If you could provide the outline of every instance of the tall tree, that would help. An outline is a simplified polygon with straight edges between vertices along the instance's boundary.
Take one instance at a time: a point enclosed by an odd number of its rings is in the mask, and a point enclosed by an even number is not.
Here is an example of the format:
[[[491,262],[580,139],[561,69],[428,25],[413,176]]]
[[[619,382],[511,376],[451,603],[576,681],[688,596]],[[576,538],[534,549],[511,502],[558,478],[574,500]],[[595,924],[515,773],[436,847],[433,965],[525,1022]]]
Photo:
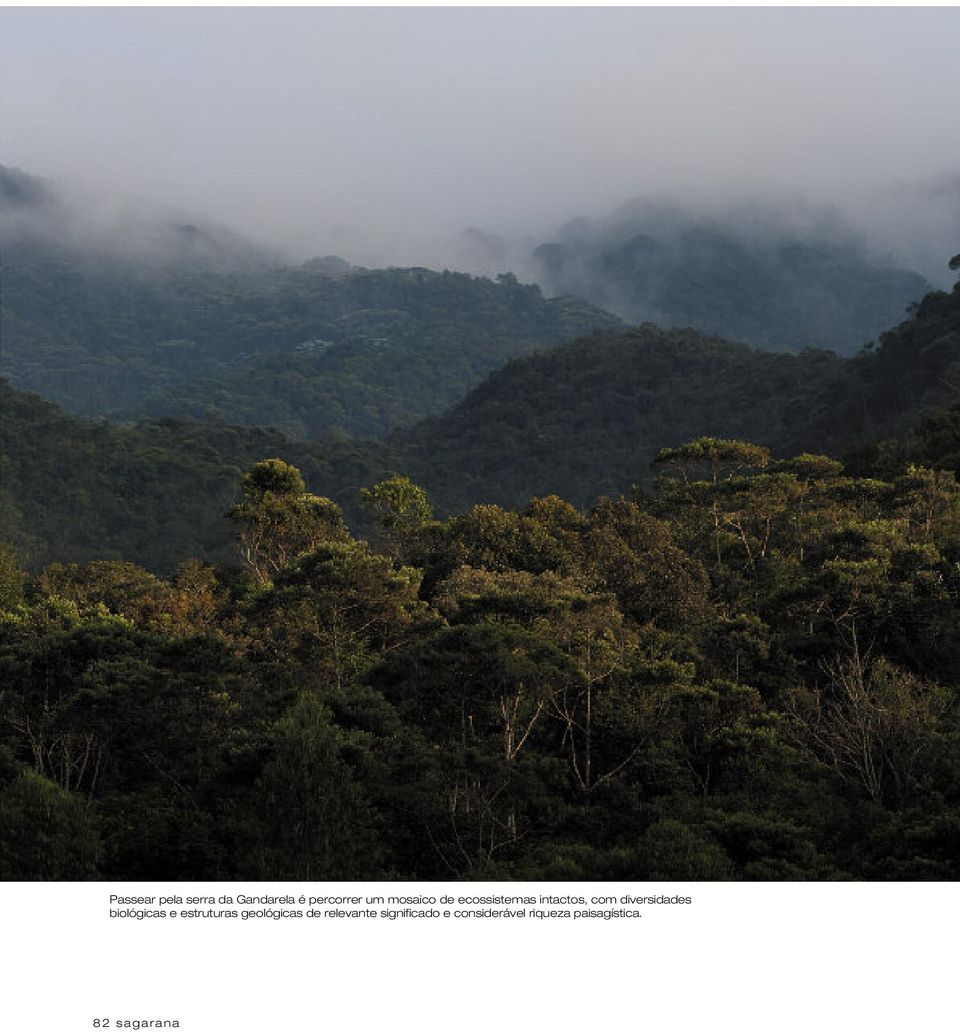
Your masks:
[[[268,583],[288,562],[324,542],[347,541],[349,537],[340,508],[331,500],[308,493],[299,469],[275,457],[257,463],[243,476],[242,487],[244,500],[229,511],[228,518],[236,524],[241,554],[256,580],[263,584]]]

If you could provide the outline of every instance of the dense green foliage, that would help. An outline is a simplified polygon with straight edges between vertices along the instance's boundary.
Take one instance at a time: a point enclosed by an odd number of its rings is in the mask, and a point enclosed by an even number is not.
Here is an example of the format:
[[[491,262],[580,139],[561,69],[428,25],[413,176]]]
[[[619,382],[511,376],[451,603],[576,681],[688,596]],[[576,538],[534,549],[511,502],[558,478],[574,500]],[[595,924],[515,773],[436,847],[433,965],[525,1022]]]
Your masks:
[[[625,206],[607,221],[575,220],[561,230],[558,240],[536,248],[541,280],[550,289],[583,298],[633,322],[652,321],[667,327],[689,327],[775,349],[825,347],[850,355],[900,318],[907,305],[919,299],[930,287],[923,277],[871,257],[863,245],[839,229],[835,219],[820,215],[819,222],[802,230],[747,206],[721,217],[701,217],[668,206],[640,203]]]
[[[242,498],[238,485],[242,470],[265,455],[280,455],[302,468],[311,484],[342,484],[342,493],[355,495],[357,488],[378,478],[387,469],[380,444],[345,442],[330,448],[290,441],[277,430],[178,420],[164,420],[130,429],[67,415],[55,405],[0,383],[0,538],[11,539],[30,566],[58,560],[133,559],[154,570],[171,573],[185,555],[224,561],[232,557],[230,526],[223,513]]]
[[[849,365],[829,352],[805,352],[799,355],[765,353],[689,331],[664,331],[648,324],[626,333],[597,335],[505,366],[447,414],[429,420],[390,441],[408,455],[407,464],[444,509],[459,508],[481,498],[517,506],[533,494],[558,493],[579,504],[590,504],[600,493],[618,493],[648,479],[650,464],[659,449],[705,433],[756,439],[781,452],[838,447],[845,437],[845,427],[834,420],[822,401],[825,393],[846,379]]]
[[[648,479],[649,464],[658,450],[704,434],[756,440],[782,455],[803,451],[865,451],[858,464],[865,471],[876,464],[872,442],[885,437],[902,439],[919,418],[934,418],[931,412],[954,400],[960,380],[960,287],[948,292],[932,292],[913,308],[909,317],[853,359],[840,359],[828,351],[805,351],[796,355],[767,353],[687,331],[665,331],[648,325],[623,333],[605,333],[507,364],[447,414],[426,421],[395,439],[406,455],[406,466],[444,509],[462,507],[483,498],[510,505],[522,504],[529,495],[554,492],[586,506],[600,493],[617,493]],[[950,458],[915,441],[897,446],[891,470],[914,458],[942,461]]]
[[[438,513],[456,512],[482,501],[520,507],[533,495],[559,494],[584,507],[599,495],[629,492],[634,484],[650,485],[650,463],[659,450],[701,435],[753,439],[781,456],[804,451],[852,452],[851,469],[893,477],[912,460],[955,470],[960,468],[957,410],[937,408],[952,400],[960,377],[960,289],[929,294],[902,324],[882,336],[879,345],[848,361],[820,351],[775,355],[684,331],[663,331],[647,326],[619,334],[600,334],[508,364],[446,414],[378,443],[331,437],[312,443],[291,441],[278,431],[169,419],[126,428],[69,417],[50,404],[0,384],[2,467],[0,481],[0,534],[15,541],[31,567],[58,559],[124,558],[170,574],[185,554],[220,562],[230,558],[229,527],[222,514],[240,499],[237,486],[241,471],[265,456],[278,457],[301,468],[310,489],[341,504],[354,528],[372,531],[377,509],[413,504],[401,491],[361,504],[360,490],[399,472],[425,486]],[[400,529],[416,517],[417,506],[394,515]],[[381,543],[395,533],[384,527]]]
[[[538,287],[521,285],[509,274],[495,281],[428,269],[339,270],[320,260],[297,267],[264,266],[238,271],[145,265],[24,240],[4,246],[2,372],[14,383],[88,416],[217,418],[226,422],[279,427],[292,437],[309,438],[327,430],[374,437],[442,410],[510,358],[619,322],[615,317],[568,298],[545,300]]]
[[[777,461],[760,445],[701,437],[657,455],[657,490],[640,500],[602,498],[586,511],[550,495],[514,511],[486,503],[439,522],[415,483],[392,477],[366,494],[384,548],[351,538],[330,501],[308,494],[296,468],[274,459],[249,468],[233,521],[249,572],[189,562],[164,580],[128,562],[57,563],[27,578],[6,558],[0,569],[0,877],[150,879],[522,878],[527,879],[955,879],[960,876],[960,489],[953,475],[913,466],[889,481],[848,475],[838,461],[808,454]]]
[[[955,879],[960,877],[960,509],[960,408],[939,408],[960,381],[960,288],[926,296],[907,320],[852,361],[817,351],[775,356],[682,330],[603,333],[507,365],[448,414],[382,441],[292,442],[279,431],[171,418],[124,427],[80,418],[0,382],[0,879],[220,879],[513,878],[536,879]],[[847,464],[820,453],[855,444]]]

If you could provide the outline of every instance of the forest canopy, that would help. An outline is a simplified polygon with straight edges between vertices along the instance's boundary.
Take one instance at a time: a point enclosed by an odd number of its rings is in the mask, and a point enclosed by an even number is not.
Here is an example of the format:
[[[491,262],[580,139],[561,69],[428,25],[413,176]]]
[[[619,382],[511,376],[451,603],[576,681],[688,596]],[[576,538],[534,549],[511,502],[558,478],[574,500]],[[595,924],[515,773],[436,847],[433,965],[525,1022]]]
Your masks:
[[[960,878],[960,404],[960,287],[926,294],[902,322],[850,359],[816,348],[776,354],[687,329],[633,326],[570,298],[550,299],[506,274],[495,281],[418,269],[363,270],[329,257],[291,269],[239,248],[227,262],[220,237],[183,225],[168,240],[179,261],[122,267],[56,240],[18,239],[4,284],[4,363],[13,380],[0,386],[0,879],[946,880]],[[0,169],[1,201],[47,209],[50,197]]]
[[[14,542],[30,567],[56,560],[128,559],[168,575],[186,555],[223,563],[232,556],[225,510],[240,501],[240,474],[264,456],[275,456],[300,468],[311,491],[338,503],[354,530],[364,534],[368,516],[359,492],[395,475],[408,477],[427,491],[434,510],[444,516],[486,501],[519,508],[533,495],[557,494],[587,508],[601,495],[629,494],[635,485],[652,486],[652,463],[659,451],[701,436],[750,440],[769,448],[778,459],[805,452],[845,456],[857,472],[895,476],[910,462],[960,469],[955,383],[960,383],[960,288],[928,294],[905,320],[853,360],[820,351],[776,355],[689,331],[667,331],[648,325],[626,331],[597,333],[508,363],[449,410],[378,441],[329,435],[308,443],[275,430],[171,417],[127,426],[80,419],[0,381],[2,476],[0,480],[0,535]]]
[[[953,474],[913,465],[891,480],[853,476],[837,460],[809,454],[773,461],[768,450],[745,442],[704,437],[659,454],[657,487],[650,495],[600,499],[586,510],[549,495],[514,510],[487,503],[438,521],[418,485],[396,477],[374,485],[366,495],[372,543],[350,535],[334,502],[309,493],[298,469],[274,458],[251,465],[232,515],[241,567],[186,561],[168,578],[121,560],[53,564],[29,576],[7,549],[0,564],[0,808],[6,832],[0,845],[0,876],[7,878],[152,878],[897,879],[956,878],[960,825],[960,714],[955,677],[960,665],[960,489]]]

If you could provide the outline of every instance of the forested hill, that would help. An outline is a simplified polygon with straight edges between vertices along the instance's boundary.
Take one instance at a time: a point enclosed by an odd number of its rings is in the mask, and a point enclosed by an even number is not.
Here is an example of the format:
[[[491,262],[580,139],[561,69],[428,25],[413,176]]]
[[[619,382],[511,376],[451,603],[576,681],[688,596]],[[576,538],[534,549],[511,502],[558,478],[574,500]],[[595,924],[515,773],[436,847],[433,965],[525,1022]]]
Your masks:
[[[686,331],[663,331],[647,326],[621,334],[600,334],[507,365],[444,417],[427,421],[384,442],[326,438],[316,443],[293,442],[278,431],[170,418],[126,428],[70,417],[49,403],[4,385],[0,394],[3,454],[0,487],[4,509],[0,537],[12,539],[30,564],[97,557],[131,559],[165,572],[188,556],[225,560],[234,557],[224,513],[235,500],[242,470],[258,459],[277,456],[301,467],[311,491],[333,498],[355,517],[360,489],[392,473],[407,473],[426,488],[438,512],[458,511],[480,502],[522,505],[530,496],[557,493],[585,506],[599,495],[626,492],[650,476],[649,463],[658,450],[703,435],[753,440],[783,455],[804,451],[839,453],[860,445],[862,462],[883,462],[886,476],[913,459],[955,470],[960,452],[960,408],[934,410],[954,402],[960,378],[960,288],[927,296],[910,319],[883,336],[879,348],[848,361],[817,351],[795,355],[765,353]],[[901,445],[862,449],[880,437],[904,433],[926,413],[920,429]]]
[[[40,393],[78,414],[128,419],[174,417],[215,418],[231,423],[276,426],[293,437],[310,438],[328,430],[375,437],[447,408],[508,359],[606,327],[621,325],[618,318],[570,298],[545,299],[538,287],[522,285],[508,273],[494,280],[419,268],[367,270],[330,257],[295,266],[280,265],[223,231],[191,225],[151,224],[151,231],[97,223],[84,233],[90,219],[75,213],[43,182],[0,168],[0,228],[3,349],[0,370],[15,386]]]
[[[955,402],[960,386],[960,285],[951,292],[928,293],[907,320],[881,336],[879,345],[852,359],[840,359],[831,352],[810,350],[795,354],[765,352],[686,330],[665,331],[649,324],[623,333],[605,333],[513,362],[495,374],[446,415],[425,422],[392,442],[403,450],[406,467],[429,489],[442,509],[464,507],[481,497],[504,504],[522,505],[531,495],[557,493],[579,504],[590,504],[599,493],[617,494],[650,478],[650,462],[659,450],[705,434],[760,442],[782,455],[804,451],[836,453],[862,447],[885,436],[903,436],[923,412]]]
[[[651,321],[667,327],[690,327],[777,350],[819,346],[850,355],[901,318],[907,305],[920,299],[931,288],[922,276],[874,256],[854,234],[840,228],[836,216],[804,212],[767,213],[753,206],[711,217],[663,204],[633,202],[605,220],[575,219],[533,252],[540,280],[548,290],[572,294],[619,314],[631,322]]]
[[[175,417],[279,428],[292,438],[310,439],[327,432],[378,438],[445,411],[509,360],[600,330],[622,329],[622,322],[595,302],[628,318],[697,329],[776,348],[831,347],[852,352],[901,319],[906,305],[920,298],[928,285],[921,277],[875,262],[851,238],[821,230],[800,233],[758,224],[747,210],[728,222],[706,221],[663,208],[627,208],[603,224],[577,220],[536,252],[542,280],[556,299],[506,273],[495,280],[420,268],[361,269],[331,256],[291,267],[225,228],[141,211],[84,205],[45,181],[0,166],[1,334],[0,373],[21,389],[35,391],[76,414],[132,421]]]
[[[443,509],[462,507],[481,497],[500,504],[520,505],[532,495],[557,493],[579,505],[591,504],[598,494],[619,494],[648,479],[652,460],[659,450],[705,434],[759,441],[779,452],[835,450],[841,442],[840,426],[821,400],[848,377],[848,363],[829,352],[809,351],[798,356],[762,352],[717,338],[705,338],[693,331],[666,331],[649,324],[624,333],[599,335],[514,362],[495,374],[446,415],[428,420],[390,442],[402,450],[407,466]]]
[[[601,500],[585,512],[556,497],[536,499],[518,511],[489,504],[437,521],[420,489],[404,477],[388,478],[365,493],[372,533],[357,541],[334,503],[309,492],[299,471],[275,458],[247,470],[230,517],[245,568],[216,569],[194,559],[163,580],[130,562],[55,563],[31,577],[0,543],[0,880],[560,880],[944,880],[960,878],[960,487],[952,474],[914,467],[890,479],[854,476],[829,457],[802,455],[776,462],[757,444],[705,438],[658,456],[663,475],[651,497]]]
[[[166,419],[128,427],[76,417],[37,396],[15,390],[0,379],[0,541],[8,541],[31,568],[53,561],[75,561],[93,558],[133,560],[159,572],[171,572],[187,556],[229,563],[237,559],[224,513],[236,501],[242,470],[265,456],[281,456],[301,467],[312,485],[355,503],[359,486],[375,481],[391,468],[376,441],[322,445],[290,442],[279,430],[184,420]]]
[[[49,397],[79,414],[126,418],[184,416],[279,427],[292,436],[308,438],[329,430],[374,437],[446,408],[509,359],[620,321],[592,307],[566,298],[545,300],[538,287],[522,285],[508,275],[497,281],[423,269],[350,270],[331,276],[328,262],[229,274],[126,269],[54,261],[48,253],[20,248],[5,253],[3,304],[3,371],[14,384]]]

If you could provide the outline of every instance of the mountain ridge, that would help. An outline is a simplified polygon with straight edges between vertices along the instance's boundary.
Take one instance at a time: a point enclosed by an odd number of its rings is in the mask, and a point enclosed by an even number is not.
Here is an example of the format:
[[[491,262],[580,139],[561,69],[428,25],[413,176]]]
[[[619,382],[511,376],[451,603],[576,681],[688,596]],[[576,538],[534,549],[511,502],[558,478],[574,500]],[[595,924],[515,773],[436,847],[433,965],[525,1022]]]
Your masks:
[[[559,494],[584,507],[603,494],[630,493],[634,484],[650,483],[649,464],[659,450],[700,435],[747,438],[784,456],[802,451],[855,452],[862,473],[882,465],[900,468],[912,460],[948,464],[960,451],[951,384],[960,382],[960,287],[928,295],[909,318],[883,336],[879,348],[849,360],[818,350],[795,355],[765,352],[688,331],[667,331],[651,326],[593,336],[509,363],[449,411],[381,441],[348,439],[331,433],[314,442],[291,440],[278,430],[168,418],[126,427],[69,416],[51,403],[2,385],[3,516],[0,535],[15,540],[34,565],[55,559],[127,558],[164,571],[191,555],[228,563],[233,553],[223,512],[235,501],[242,471],[261,458],[278,457],[300,467],[311,490],[341,503],[353,523],[361,519],[359,489],[394,474],[406,474],[425,487],[439,513],[461,512],[478,503],[521,505],[534,495]],[[883,436],[908,440],[905,445],[876,445]],[[915,440],[907,435],[918,420],[923,424]]]
[[[623,205],[608,219],[574,218],[532,252],[538,279],[548,289],[567,293],[603,307],[632,323],[651,321],[669,328],[686,327],[776,350],[800,350],[805,347],[827,347],[849,356],[900,318],[907,307],[933,288],[925,278],[872,251],[836,211],[799,206],[776,211],[753,201],[719,211],[641,199]]]

